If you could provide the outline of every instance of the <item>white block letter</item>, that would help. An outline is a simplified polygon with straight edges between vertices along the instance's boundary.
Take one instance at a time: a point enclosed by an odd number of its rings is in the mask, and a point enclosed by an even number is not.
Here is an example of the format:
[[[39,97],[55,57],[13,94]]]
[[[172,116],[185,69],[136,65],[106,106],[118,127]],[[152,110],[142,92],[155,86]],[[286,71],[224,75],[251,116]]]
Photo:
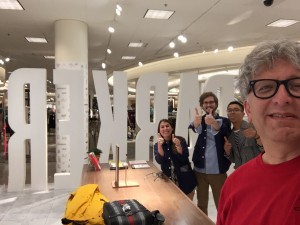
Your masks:
[[[152,135],[155,143],[157,139],[157,127],[160,120],[164,118],[168,118],[168,73],[151,73],[149,74],[145,74],[140,77],[137,83],[136,90],[136,120],[137,124],[141,130],[139,132],[136,137],[136,146],[135,159],[142,159],[149,160],[149,140]],[[154,90],[154,117],[153,124],[150,120],[150,89]]]
[[[106,72],[104,71],[93,71],[94,82],[97,98],[98,105],[101,124],[97,147],[103,151],[101,158],[100,157],[101,162],[108,162],[109,149],[111,145],[115,155],[115,146],[119,144],[120,150],[120,160],[126,159],[127,147],[127,101],[128,96],[127,85],[127,78],[126,73],[122,72],[113,72],[113,81],[114,85],[113,90],[113,105],[111,104]]]
[[[69,188],[74,188],[79,186],[81,182],[82,169],[84,163],[84,159],[87,155],[86,153],[87,151],[85,143],[84,122],[87,118],[85,118],[84,105],[84,72],[81,70],[71,70],[55,69],[53,74],[55,84],[64,85],[69,85],[70,95],[70,120],[58,120],[59,128],[57,131],[57,135],[65,135],[69,137],[70,153],[70,173],[56,173],[54,176],[54,184],[56,189]]]
[[[31,140],[31,188],[34,190],[46,190],[48,187],[48,178],[47,141],[47,132],[46,89],[46,69],[31,69],[23,68],[15,71],[10,75],[8,93],[8,118],[10,126],[15,133],[11,137],[8,144],[9,160],[9,170],[8,191],[20,191],[24,189],[25,183],[26,168],[25,145],[25,140]],[[27,117],[25,107],[25,96],[24,85],[29,83],[30,91],[30,123],[27,123],[26,119]]]

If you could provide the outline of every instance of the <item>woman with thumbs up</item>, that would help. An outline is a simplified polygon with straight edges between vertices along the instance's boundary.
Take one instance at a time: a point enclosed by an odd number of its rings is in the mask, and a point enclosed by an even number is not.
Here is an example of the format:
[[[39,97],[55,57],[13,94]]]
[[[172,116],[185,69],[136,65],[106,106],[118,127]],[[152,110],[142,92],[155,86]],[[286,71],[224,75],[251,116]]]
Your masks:
[[[158,126],[158,131],[157,142],[154,146],[154,154],[156,162],[160,164],[162,172],[174,182],[192,201],[194,194],[194,190],[197,184],[196,179],[189,160],[189,152],[186,140],[182,137],[174,135],[174,128],[171,122],[167,119],[161,119]]]

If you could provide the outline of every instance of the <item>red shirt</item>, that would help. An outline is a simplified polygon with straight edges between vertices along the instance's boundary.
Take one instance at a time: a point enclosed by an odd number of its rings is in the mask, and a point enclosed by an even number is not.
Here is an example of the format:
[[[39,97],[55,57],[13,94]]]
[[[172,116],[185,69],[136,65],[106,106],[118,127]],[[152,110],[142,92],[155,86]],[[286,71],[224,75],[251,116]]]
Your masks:
[[[222,190],[218,208],[217,225],[300,225],[300,156],[294,159],[277,165],[269,165],[262,162],[262,153],[259,156],[238,168],[227,179]]]

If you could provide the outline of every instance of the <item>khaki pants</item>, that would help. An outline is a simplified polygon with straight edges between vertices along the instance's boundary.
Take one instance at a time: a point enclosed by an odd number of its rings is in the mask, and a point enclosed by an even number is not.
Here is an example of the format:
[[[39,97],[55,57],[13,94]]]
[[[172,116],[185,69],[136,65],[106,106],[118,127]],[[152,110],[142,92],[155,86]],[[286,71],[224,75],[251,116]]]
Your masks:
[[[197,181],[197,204],[200,209],[207,215],[208,214],[207,210],[208,206],[209,192],[209,186],[211,186],[213,196],[216,207],[217,209],[220,195],[221,189],[227,177],[227,174],[208,174],[200,173],[195,171],[195,173]]]

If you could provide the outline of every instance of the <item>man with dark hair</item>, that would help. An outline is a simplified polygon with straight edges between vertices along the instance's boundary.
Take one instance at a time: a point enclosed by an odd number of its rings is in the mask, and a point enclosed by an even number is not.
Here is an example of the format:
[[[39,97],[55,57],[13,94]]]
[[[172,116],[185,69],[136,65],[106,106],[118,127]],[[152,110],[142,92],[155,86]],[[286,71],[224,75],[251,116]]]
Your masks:
[[[218,209],[217,225],[241,225],[245,224],[258,225],[296,225],[300,224],[300,123],[300,45],[297,41],[281,40],[275,40],[258,44],[246,58],[240,69],[240,73],[237,82],[248,118],[248,121],[253,123],[261,139],[264,148],[264,152],[240,167],[230,175],[223,186]]]
[[[200,106],[205,113],[204,115],[200,115],[197,108],[195,108],[195,116],[194,120],[189,127],[195,132],[199,134],[194,150],[192,159],[194,164],[194,168],[197,181],[197,193],[198,207],[207,215],[209,190],[209,186],[211,186],[215,204],[217,208],[221,189],[227,177],[226,171],[227,172],[231,163],[225,156],[224,145],[224,137],[229,135],[230,131],[230,122],[227,118],[219,116],[216,112],[218,105],[218,100],[215,94],[211,92],[206,92],[201,95],[199,100]]]
[[[227,109],[227,116],[231,122],[233,126],[232,131],[229,137],[224,137],[225,141],[224,147],[226,155],[231,162],[235,164],[234,168],[237,168],[251,159],[257,157],[263,149],[261,145],[260,138],[253,126],[243,119],[244,115],[244,107],[239,101],[233,101],[228,104]]]

